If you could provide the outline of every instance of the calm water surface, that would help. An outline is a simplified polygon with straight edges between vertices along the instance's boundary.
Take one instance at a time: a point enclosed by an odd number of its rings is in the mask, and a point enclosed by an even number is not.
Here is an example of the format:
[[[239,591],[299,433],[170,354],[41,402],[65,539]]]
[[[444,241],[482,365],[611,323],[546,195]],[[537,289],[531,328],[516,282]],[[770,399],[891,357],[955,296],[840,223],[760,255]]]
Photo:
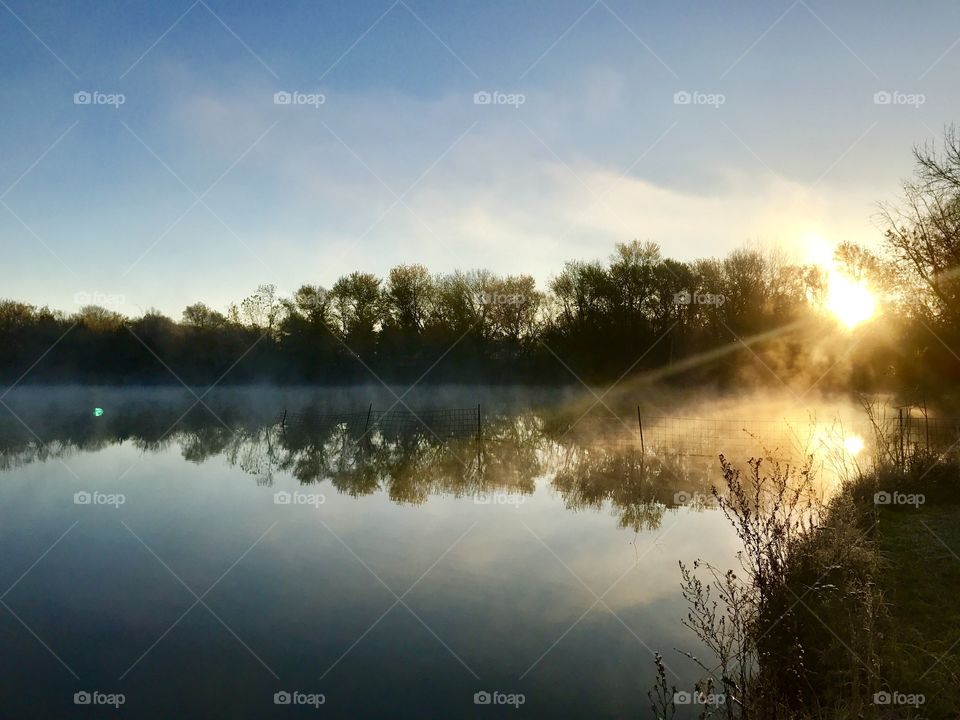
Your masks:
[[[2,717],[418,717],[648,717],[653,651],[663,652],[674,684],[688,689],[700,675],[675,648],[706,655],[683,625],[677,561],[704,558],[729,567],[738,545],[722,514],[696,502],[717,479],[715,457],[658,455],[652,421],[642,450],[632,422],[585,419],[557,395],[495,391],[415,395],[385,415],[395,398],[353,392],[220,392],[190,409],[196,399],[183,391],[17,390],[6,399],[12,411],[0,425],[0,708]],[[75,693],[123,694],[120,710],[74,704]],[[513,695],[520,706],[475,704],[476,693]]]

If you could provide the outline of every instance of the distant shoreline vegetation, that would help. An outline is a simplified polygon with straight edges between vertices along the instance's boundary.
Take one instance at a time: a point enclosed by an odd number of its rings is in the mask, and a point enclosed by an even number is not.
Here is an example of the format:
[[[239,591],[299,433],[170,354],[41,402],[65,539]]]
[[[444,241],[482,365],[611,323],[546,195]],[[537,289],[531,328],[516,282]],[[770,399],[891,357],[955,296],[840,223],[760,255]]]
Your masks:
[[[805,265],[789,263],[778,252],[740,248],[722,259],[681,261],[665,257],[656,244],[635,241],[617,245],[609,261],[571,261],[541,290],[530,275],[499,275],[483,270],[436,275],[421,265],[401,265],[382,278],[362,271],[343,276],[329,288],[306,284],[285,298],[269,283],[222,313],[200,302],[187,306],[178,322],[153,310],[133,319],[117,312],[118,296],[82,293],[79,310],[71,314],[10,300],[0,300],[0,382],[134,384],[222,383],[343,384],[372,382],[611,383],[628,377],[726,385],[744,382],[797,383],[800,389],[885,390],[938,395],[959,376],[960,321],[960,134],[949,126],[942,147],[916,148],[916,177],[905,185],[902,206],[884,209],[886,241],[882,255],[851,244],[838,244],[830,257]]]
[[[102,305],[85,305],[72,314],[12,301],[0,301],[0,382],[12,383],[34,363],[25,383],[236,383],[262,382],[335,384],[390,381],[526,383],[608,382],[653,371],[656,377],[719,383],[805,376],[813,380],[834,368],[819,387],[874,389],[896,387],[887,375],[892,359],[900,362],[898,381],[910,373],[910,356],[890,352],[892,348],[916,345],[906,337],[915,330],[910,308],[889,299],[881,317],[850,334],[822,309],[829,279],[821,266],[787,264],[774,252],[740,248],[724,258],[683,262],[663,257],[656,244],[635,242],[618,245],[609,262],[569,262],[544,291],[527,275],[500,276],[484,270],[435,275],[419,264],[393,268],[386,279],[357,271],[341,278],[329,289],[306,284],[289,297],[280,297],[274,285],[262,285],[251,295],[221,313],[200,302],[187,306],[178,322],[153,310],[133,319]],[[891,288],[890,271],[873,255],[860,247],[843,245],[836,256],[851,275],[868,277],[875,287]]]
[[[395,267],[386,279],[357,271],[338,280],[330,289],[306,284],[289,297],[280,297],[273,285],[266,285],[222,314],[202,303],[191,304],[177,322],[153,310],[135,319],[99,305],[85,305],[73,315],[11,301],[0,302],[0,381],[12,382],[43,355],[25,382],[196,383],[227,382],[338,383],[415,380],[426,373],[425,382],[456,381],[564,383],[612,381],[623,375],[666,368],[685,378],[733,382],[745,366],[754,366],[777,382],[750,354],[755,352],[773,372],[815,374],[837,364],[852,338],[818,307],[827,282],[821,267],[784,264],[775,254],[742,248],[722,260],[678,261],[663,257],[655,244],[618,244],[610,262],[570,262],[543,292],[529,275],[501,276],[482,270],[435,276],[419,264]],[[847,371],[858,366],[858,385],[878,384],[887,359],[879,348],[897,322],[887,316],[882,334],[876,328],[864,327]],[[880,261],[859,247],[843,246],[839,251],[853,272],[878,274]]]

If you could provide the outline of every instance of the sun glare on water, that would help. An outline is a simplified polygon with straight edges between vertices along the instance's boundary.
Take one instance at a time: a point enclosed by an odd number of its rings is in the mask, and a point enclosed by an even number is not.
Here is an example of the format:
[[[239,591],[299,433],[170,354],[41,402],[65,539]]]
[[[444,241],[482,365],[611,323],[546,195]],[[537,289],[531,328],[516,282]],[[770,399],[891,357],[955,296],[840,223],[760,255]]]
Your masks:
[[[848,454],[855,457],[864,449],[864,442],[861,436],[856,434],[848,435],[844,440],[844,448]]]
[[[864,450],[865,444],[863,437],[857,433],[845,433],[842,428],[835,425],[818,425],[812,436],[812,446],[822,457],[835,459],[847,456],[854,458]]]
[[[825,240],[818,236],[812,236],[808,241],[808,251],[812,262],[825,270],[827,274],[827,292],[822,307],[829,312],[847,329],[851,329],[873,318],[877,311],[877,300],[869,285],[863,280],[854,279],[838,267],[833,257],[833,247]]]

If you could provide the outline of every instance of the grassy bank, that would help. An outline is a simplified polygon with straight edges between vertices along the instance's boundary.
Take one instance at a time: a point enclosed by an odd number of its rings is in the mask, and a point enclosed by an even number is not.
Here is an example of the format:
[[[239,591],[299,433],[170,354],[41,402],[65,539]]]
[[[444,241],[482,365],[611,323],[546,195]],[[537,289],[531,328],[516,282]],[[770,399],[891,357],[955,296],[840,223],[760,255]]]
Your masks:
[[[882,672],[890,688],[922,694],[925,698],[922,714],[930,718],[959,716],[960,704],[957,689],[960,678],[960,556],[960,505],[924,507],[912,511],[881,509],[878,514],[877,546],[885,564],[880,581],[889,612],[887,636],[884,643]]]
[[[886,692],[922,696],[924,700],[912,715],[897,704],[894,696],[878,698],[891,701],[877,717],[903,717],[954,718],[960,716],[960,698],[956,690],[960,681],[960,463],[920,452],[900,466],[881,465],[879,469],[850,483],[846,490],[858,510],[859,526],[869,529],[881,567],[875,579],[884,601],[883,631],[879,644],[880,673]]]
[[[714,665],[696,660],[705,675],[700,685],[701,699],[723,696],[721,703],[695,704],[696,717],[815,719],[957,718],[960,714],[960,497],[960,464],[918,455],[900,466],[883,465],[848,480],[827,504],[819,502],[812,491],[811,470],[758,461],[743,473],[723,461],[724,481],[714,492],[744,545],[739,569],[719,569],[700,563],[681,567],[683,592],[689,606],[685,623],[719,659]],[[657,718],[690,717],[687,696],[667,686],[662,675],[651,698]]]

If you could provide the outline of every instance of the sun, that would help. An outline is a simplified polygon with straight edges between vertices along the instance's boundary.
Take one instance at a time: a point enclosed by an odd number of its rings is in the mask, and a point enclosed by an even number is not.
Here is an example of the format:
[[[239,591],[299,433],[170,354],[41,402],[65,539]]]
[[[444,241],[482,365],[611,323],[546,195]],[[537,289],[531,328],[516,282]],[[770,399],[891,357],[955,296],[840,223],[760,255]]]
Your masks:
[[[851,329],[871,319],[876,313],[877,303],[874,295],[864,281],[857,281],[836,270],[830,270],[828,277],[828,284],[827,295],[823,305],[845,326]]]
[[[853,278],[839,267],[834,259],[833,246],[822,237],[814,235],[807,238],[806,244],[808,252],[809,262],[820,267],[825,271],[827,283],[825,296],[822,302],[823,309],[830,313],[845,327],[849,330],[871,319],[876,315],[878,308],[877,298],[865,280]]]

